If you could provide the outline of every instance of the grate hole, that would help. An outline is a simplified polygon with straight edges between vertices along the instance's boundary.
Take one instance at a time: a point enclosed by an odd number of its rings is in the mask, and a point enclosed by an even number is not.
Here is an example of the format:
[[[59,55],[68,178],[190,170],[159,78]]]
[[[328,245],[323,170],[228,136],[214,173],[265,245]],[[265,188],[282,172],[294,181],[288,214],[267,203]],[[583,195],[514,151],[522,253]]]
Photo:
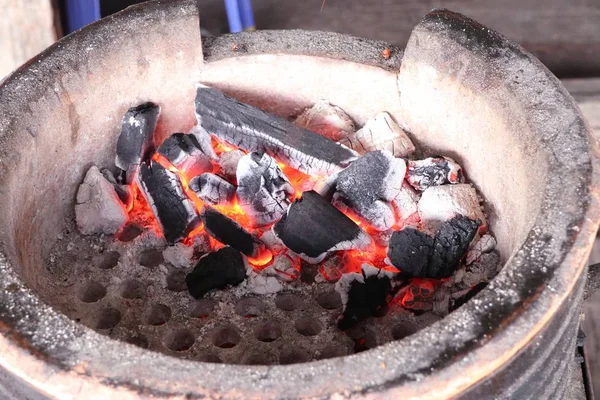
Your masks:
[[[124,227],[122,231],[118,234],[117,239],[123,242],[131,242],[141,234],[144,230],[144,228],[138,224],[132,223]]]
[[[212,343],[216,346],[220,348],[233,348],[242,340],[237,330],[234,326],[228,325],[216,328],[213,332],[211,339]]]
[[[115,327],[119,323],[121,319],[121,315],[120,311],[114,308],[107,308],[103,310],[99,314],[96,325],[96,328],[101,330],[106,329],[111,329]]]
[[[116,267],[118,263],[120,258],[120,254],[115,251],[111,251],[100,255],[96,256],[94,260],[94,264],[97,268],[106,270]]]
[[[176,351],[185,351],[191,348],[195,342],[195,337],[192,332],[186,329],[171,332],[166,336],[164,342],[165,346],[171,350]]]
[[[197,360],[201,362],[214,363],[222,363],[223,361],[216,355],[212,353],[200,353],[196,358]]]
[[[128,299],[142,299],[145,295],[146,289],[143,283],[139,281],[134,279],[130,279],[123,282],[120,292],[121,297]]]
[[[145,320],[148,325],[153,325],[155,326],[162,325],[168,321],[171,317],[171,309],[167,306],[163,304],[153,304],[147,311]]]
[[[243,357],[242,363],[248,365],[272,365],[276,363],[276,357],[272,354],[267,353],[263,352],[253,352]]]
[[[303,308],[303,303],[302,299],[298,296],[293,294],[279,294],[275,299],[275,303],[276,307],[282,310],[287,311],[292,311]]]
[[[298,363],[302,363],[310,361],[310,358],[307,351],[296,349],[287,349],[282,352],[279,357],[279,361],[281,365],[286,365]]]
[[[339,293],[335,291],[323,293],[316,298],[317,302],[322,308],[330,310],[341,308],[342,304],[341,297]]]
[[[100,284],[92,281],[86,284],[79,288],[76,294],[79,300],[86,303],[92,303],[96,302],[105,297],[106,293],[106,288]]]
[[[182,292],[188,289],[185,281],[186,275],[186,271],[172,271],[167,277],[167,289],[171,291],[178,292]]]
[[[258,298],[250,297],[241,300],[236,304],[235,308],[235,312],[239,315],[246,317],[253,317],[258,316],[262,314],[266,308],[266,304]]]
[[[200,299],[190,304],[188,311],[188,315],[193,318],[208,318],[213,311],[215,307],[215,303],[208,299]]]
[[[146,349],[149,347],[149,343],[148,339],[144,336],[140,334],[135,334],[137,335],[132,335],[125,339],[125,343],[126,342],[141,348]]]
[[[321,332],[322,327],[319,321],[314,318],[307,316],[305,316],[295,321],[295,328],[297,332],[304,336],[314,336]]]
[[[281,337],[282,331],[280,325],[276,322],[269,321],[261,324],[255,329],[255,336],[259,341],[266,342],[272,342],[276,340]]]
[[[411,324],[402,323],[398,323],[392,328],[391,333],[394,340],[399,340],[409,336],[417,332],[417,327]]]
[[[142,252],[139,257],[139,263],[143,266],[151,269],[155,268],[159,265],[164,262],[164,259],[161,251],[156,249],[150,249]]]

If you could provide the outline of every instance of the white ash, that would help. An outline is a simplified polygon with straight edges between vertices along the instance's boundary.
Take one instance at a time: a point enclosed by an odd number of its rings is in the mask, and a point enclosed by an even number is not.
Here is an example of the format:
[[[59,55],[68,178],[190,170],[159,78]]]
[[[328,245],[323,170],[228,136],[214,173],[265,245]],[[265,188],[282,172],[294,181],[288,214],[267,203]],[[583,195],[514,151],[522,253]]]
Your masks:
[[[286,247],[273,231],[272,229],[268,229],[260,236],[260,240],[271,250],[275,252],[279,252],[284,251]]]
[[[220,155],[219,165],[224,176],[230,180],[236,180],[236,173],[239,161],[246,153],[240,150],[236,149],[229,151],[225,152]]]
[[[389,151],[396,157],[406,157],[414,153],[415,147],[408,135],[393,119],[387,112],[381,112],[373,118],[369,119],[363,127],[356,132],[350,134],[338,142],[356,151],[360,154],[378,150],[385,150]]]
[[[292,261],[288,256],[284,255],[277,255],[274,259],[272,265],[261,271],[264,275],[275,277],[285,282],[290,282],[298,278],[299,272],[296,270]]]
[[[461,166],[455,161],[448,157],[431,157],[421,160],[408,160],[407,181],[417,190],[422,191],[432,186],[451,184],[457,184],[463,182],[464,178]]]
[[[401,189],[397,196],[395,197],[394,202],[400,218],[402,222],[408,222],[415,219],[419,215],[416,215],[418,211],[418,203],[420,199],[420,194],[416,191],[404,180]]]
[[[489,234],[485,234],[478,239],[472,246],[469,250],[466,257],[466,266],[471,264],[485,253],[491,252],[496,247],[497,243],[495,238]]]
[[[387,247],[394,231],[394,229],[390,229],[385,231],[376,232],[371,235],[374,241],[378,246]]]
[[[194,252],[194,247],[186,245],[182,243],[178,243],[168,247],[162,251],[164,260],[172,265],[176,268],[182,269],[186,269],[192,266],[193,262]]]
[[[424,191],[418,203],[418,209],[421,220],[430,223],[435,226],[438,222],[440,223],[451,219],[460,214],[465,216],[473,220],[480,220],[482,228],[487,226],[485,214],[483,212],[478,195],[474,187],[469,184],[457,184],[451,185],[431,186]]]
[[[198,142],[200,146],[200,150],[206,155],[213,160],[219,160],[219,158],[216,154],[212,146],[211,135],[204,129],[201,126],[197,125],[190,130],[188,134],[194,136]]]
[[[356,131],[354,123],[350,117],[341,108],[331,104],[325,100],[319,100],[311,107],[307,109],[296,119],[295,124],[315,132],[336,142],[352,133]]]
[[[256,272],[251,268],[247,268],[247,278],[240,286],[246,289],[247,292],[259,295],[264,295],[277,293],[283,289],[283,287],[278,278],[273,276],[269,276],[261,272]]]
[[[104,176],[96,166],[92,166],[88,171],[83,182],[78,189],[75,210],[77,225],[80,232],[85,235],[94,234],[114,234],[126,223],[128,218],[127,213],[113,186]]]
[[[202,174],[193,178],[189,183],[189,188],[203,201],[211,205],[226,205],[231,203],[235,197],[236,187],[220,176],[210,173],[202,173]]]
[[[211,251],[211,247],[209,239],[207,234],[205,234],[195,235],[192,241],[192,245],[195,254],[205,254],[210,252]]]

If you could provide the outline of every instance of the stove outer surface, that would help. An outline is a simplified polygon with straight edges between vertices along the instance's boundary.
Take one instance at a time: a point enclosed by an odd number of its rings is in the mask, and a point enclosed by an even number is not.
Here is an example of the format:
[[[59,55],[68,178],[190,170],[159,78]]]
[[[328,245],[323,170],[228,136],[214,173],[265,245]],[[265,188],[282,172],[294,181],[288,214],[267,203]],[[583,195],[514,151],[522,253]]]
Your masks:
[[[25,168],[19,144],[32,144],[44,137],[42,119],[52,115],[36,103],[48,95],[60,97],[53,85],[68,80],[73,71],[93,73],[94,66],[79,63],[93,44],[102,67],[111,70],[109,52],[119,52],[118,43],[140,43],[140,32],[161,36],[165,47],[179,34],[190,42],[188,50],[198,44],[190,36],[199,27],[194,1],[152,1],[100,22],[62,40],[10,76],[0,88],[0,135],[3,146],[0,167],[3,238],[0,270],[0,368],[23,382],[15,386],[21,398],[170,398],[262,398],[307,397],[334,398],[410,398],[477,397],[514,398],[560,398],[573,353],[582,293],[584,264],[598,225],[597,172],[592,170],[598,158],[598,147],[572,98],[559,83],[537,60],[503,37],[458,14],[439,10],[427,16],[414,32],[402,63],[399,82],[410,77],[411,68],[427,65],[451,84],[464,78],[461,64],[451,63],[455,55],[451,50],[466,52],[482,72],[490,77],[472,85],[496,84],[495,90],[501,90],[516,57],[521,61],[523,82],[538,80],[537,88],[545,101],[533,105],[536,95],[508,85],[519,108],[540,118],[527,120],[530,131],[545,143],[536,150],[554,158],[546,159],[549,176],[540,212],[523,244],[518,244],[499,277],[475,299],[442,321],[409,338],[353,356],[287,367],[247,367],[185,362],[110,340],[65,318],[44,303],[23,283],[17,259],[29,256],[23,249],[12,247],[19,238],[11,238],[20,220],[32,217],[28,214],[6,217],[21,199],[9,197],[19,179],[35,167],[30,164]],[[189,59],[179,65],[184,73],[195,68],[216,80],[215,68],[264,52],[274,62],[300,62],[366,74],[399,115],[394,75],[400,61],[397,57],[389,60],[379,56],[386,44],[327,33],[298,33],[261,32],[213,39],[203,47],[209,63],[202,67],[202,60]],[[410,129],[418,138],[426,141],[429,133],[410,112],[411,91],[436,89],[435,84],[423,79],[418,85],[400,86],[402,113]],[[504,288],[514,289],[512,301],[494,305],[495,291]],[[247,79],[243,70],[226,76],[232,88]],[[549,126],[553,109],[566,112],[566,119]],[[428,41],[434,46],[442,46],[442,52],[421,53]],[[557,179],[572,183],[575,189],[557,187]],[[62,97],[54,107],[69,107],[69,99]],[[182,123],[175,114],[166,116],[173,124]],[[243,53],[225,45],[234,40]],[[144,71],[144,57],[133,62]],[[126,91],[123,102],[135,101]],[[174,51],[173,57],[186,57]],[[298,34],[304,40],[293,41]]]

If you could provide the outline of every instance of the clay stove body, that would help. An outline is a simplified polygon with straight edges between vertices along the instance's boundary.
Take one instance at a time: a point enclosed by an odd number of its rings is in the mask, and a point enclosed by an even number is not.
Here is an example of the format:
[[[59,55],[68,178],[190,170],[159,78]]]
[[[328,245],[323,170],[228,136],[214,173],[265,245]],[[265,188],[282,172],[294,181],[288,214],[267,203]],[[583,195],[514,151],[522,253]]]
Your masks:
[[[196,8],[193,1],[154,2],[128,10],[69,36],[15,72],[0,88],[1,191],[0,338],[0,382],[10,383],[15,393],[33,398],[60,397],[70,393],[82,398],[205,397],[406,397],[437,398],[459,396],[470,398],[493,395],[508,398],[561,398],[569,376],[583,289],[584,266],[598,223],[596,162],[598,148],[575,103],[555,77],[519,47],[473,21],[447,11],[432,12],[415,29],[404,53],[383,43],[325,33],[289,32],[260,32],[200,41]],[[194,124],[193,103],[195,83],[200,80],[278,115],[289,116],[298,112],[319,97],[340,105],[360,124],[380,110],[386,110],[403,121],[420,147],[452,156],[460,162],[488,201],[491,229],[496,233],[505,268],[483,292],[447,318],[405,339],[352,356],[290,366],[264,367],[207,364],[171,358],[108,339],[62,316],[39,299],[52,305],[53,285],[40,267],[71,211],[77,186],[91,163],[102,165],[111,162],[120,119],[126,109],[152,96],[163,102],[162,134],[189,128]]]

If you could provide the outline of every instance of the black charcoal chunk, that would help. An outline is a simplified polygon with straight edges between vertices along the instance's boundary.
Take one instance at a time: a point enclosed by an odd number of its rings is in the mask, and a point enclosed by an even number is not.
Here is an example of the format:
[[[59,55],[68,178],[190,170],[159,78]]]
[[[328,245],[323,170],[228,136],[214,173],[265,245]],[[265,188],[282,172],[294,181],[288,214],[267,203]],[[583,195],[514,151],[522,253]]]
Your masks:
[[[212,171],[212,164],[209,156],[203,153],[197,140],[194,136],[182,133],[174,133],[163,142],[159,147],[157,153],[164,157],[178,170],[182,172],[189,177],[194,177],[204,172]]]
[[[169,171],[156,162],[151,161],[141,165],[140,172],[138,179],[140,188],[142,193],[150,205],[156,218],[161,225],[165,238],[170,245],[185,238],[198,224],[200,220],[194,204],[186,195],[177,175]]]
[[[242,103],[227,96],[215,89],[199,85],[195,101],[198,124],[208,132],[244,150],[264,152],[294,168],[310,175],[327,176],[344,168],[358,156],[355,152],[311,131],[297,126],[283,118],[268,113],[250,105]]]
[[[240,224],[214,209],[206,206],[202,211],[200,215],[206,230],[210,235],[222,243],[238,250],[250,257],[258,257],[264,249],[264,245],[251,234],[246,231]]]
[[[135,181],[138,173],[140,164],[148,158],[150,154],[154,149],[154,132],[160,112],[160,108],[158,105],[148,102],[128,110],[123,118],[121,126],[121,132],[117,142],[115,165],[125,172],[125,183],[130,184]]]
[[[400,270],[402,276],[440,279],[450,277],[459,265],[461,259],[465,254],[479,227],[481,221],[475,221],[461,215],[457,215],[453,219],[443,222],[434,238],[411,227],[393,233],[389,243],[388,252],[388,257],[391,263]]]
[[[401,159],[394,158],[388,151],[375,151],[366,154],[352,163],[349,167],[339,173],[336,182],[336,193],[341,201],[366,220],[374,228],[378,230],[388,230],[395,224],[395,214],[391,202],[400,192],[406,171],[406,163]]]
[[[338,322],[338,328],[341,330],[346,330],[371,316],[380,314],[387,305],[388,296],[392,287],[391,282],[392,274],[374,267],[370,265],[364,264],[361,270],[361,274],[355,273],[343,275],[336,285],[336,291],[340,292],[344,306],[344,310],[342,315]]]
[[[231,203],[235,197],[236,187],[220,176],[210,173],[204,173],[192,179],[189,183],[189,188],[203,201],[211,205],[225,205]]]
[[[314,191],[304,192],[302,197],[294,202],[289,208],[287,214],[273,226],[273,230],[275,234],[287,247],[309,263],[318,263],[330,252],[341,250],[358,249],[364,249],[371,244],[371,237],[349,218]]]
[[[193,271],[186,276],[185,280],[189,292],[194,298],[199,299],[212,289],[222,289],[228,286],[235,286],[243,282],[246,278],[246,265],[242,256],[239,251],[231,247],[227,246],[215,252],[210,253],[200,259]]]
[[[422,191],[431,186],[460,183],[463,181],[463,177],[462,168],[453,159],[446,157],[432,157],[422,160],[408,160],[407,181],[416,189]]]
[[[255,227],[265,226],[278,220],[283,216],[290,204],[294,190],[288,179],[283,173],[274,159],[265,153],[252,152],[242,157],[239,161],[237,168],[237,195],[240,206],[251,219]]]

